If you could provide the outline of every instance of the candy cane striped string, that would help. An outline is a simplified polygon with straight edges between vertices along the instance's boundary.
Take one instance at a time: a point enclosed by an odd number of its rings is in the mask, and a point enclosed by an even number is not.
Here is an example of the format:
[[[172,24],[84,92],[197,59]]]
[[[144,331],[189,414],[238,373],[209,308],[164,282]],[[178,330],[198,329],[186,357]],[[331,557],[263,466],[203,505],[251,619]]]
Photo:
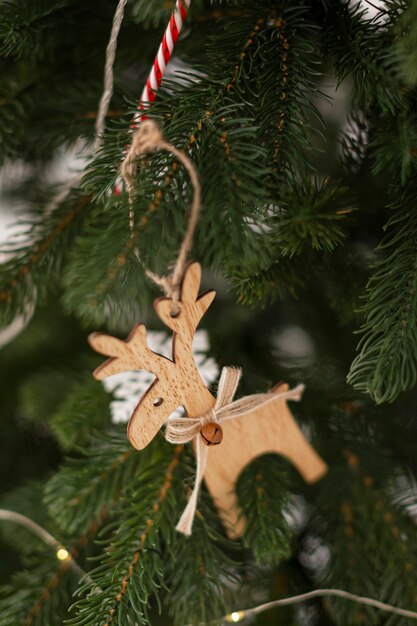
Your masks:
[[[160,87],[165,70],[171,56],[186,17],[191,0],[177,0],[175,8],[170,18],[169,23],[164,34],[148,78],[142,93],[141,99],[138,107],[140,111],[145,111],[156,98],[156,93]],[[135,116],[133,128],[136,128],[139,116]],[[146,116],[142,115],[140,119],[146,119]]]
[[[147,80],[142,93],[138,106],[139,113],[135,114],[131,126],[133,132],[138,126],[141,120],[148,119],[144,113],[156,99],[157,92],[161,84],[165,70],[169,62],[174,48],[177,41],[192,0],[177,0],[174,11],[172,13]],[[123,181],[120,176],[115,183],[114,193],[119,196],[123,188]],[[128,150],[128,147],[125,151],[124,157]]]

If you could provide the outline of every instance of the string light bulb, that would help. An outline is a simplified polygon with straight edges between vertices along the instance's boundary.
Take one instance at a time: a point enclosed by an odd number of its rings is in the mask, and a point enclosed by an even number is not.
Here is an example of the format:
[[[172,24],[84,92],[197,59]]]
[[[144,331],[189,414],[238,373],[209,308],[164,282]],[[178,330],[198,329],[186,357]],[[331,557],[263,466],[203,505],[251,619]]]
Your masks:
[[[225,621],[231,623],[236,623],[240,621],[245,616],[245,612],[243,611],[234,611],[226,616]]]
[[[65,561],[69,559],[70,558],[70,554],[69,553],[65,548],[62,547],[57,550],[56,555],[57,559],[61,561]]]

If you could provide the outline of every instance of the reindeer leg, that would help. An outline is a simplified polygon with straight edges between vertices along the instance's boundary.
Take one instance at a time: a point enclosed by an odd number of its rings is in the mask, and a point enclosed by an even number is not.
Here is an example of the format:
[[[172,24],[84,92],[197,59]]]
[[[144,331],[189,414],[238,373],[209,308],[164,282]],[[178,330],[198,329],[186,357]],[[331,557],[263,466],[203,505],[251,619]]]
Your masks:
[[[212,455],[212,452],[217,452],[223,445],[223,443],[215,448],[209,448],[208,461],[205,474],[205,481],[208,489],[213,498],[228,535],[232,539],[237,539],[243,534],[245,522],[240,513],[236,491],[236,483],[241,470],[241,464],[236,462],[233,458],[227,463],[225,461],[225,455],[221,454],[219,459],[217,454]]]

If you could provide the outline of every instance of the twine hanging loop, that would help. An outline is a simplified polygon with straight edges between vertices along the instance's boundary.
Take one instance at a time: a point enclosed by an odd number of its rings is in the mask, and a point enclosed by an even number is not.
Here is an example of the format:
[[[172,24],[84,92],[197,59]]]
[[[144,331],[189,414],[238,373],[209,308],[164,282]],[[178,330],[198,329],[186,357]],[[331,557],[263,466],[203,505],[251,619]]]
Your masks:
[[[129,198],[129,220],[132,236],[134,231],[133,195],[135,190],[138,159],[159,149],[164,150],[174,155],[182,164],[188,172],[193,188],[193,199],[187,222],[187,228],[176,259],[172,273],[168,276],[160,276],[145,268],[146,275],[165,291],[166,296],[178,302],[180,295],[180,286],[189,253],[191,249],[195,232],[201,209],[201,187],[197,170],[192,160],[183,152],[167,141],[156,123],[151,118],[142,121],[132,137],[132,142],[120,167],[120,173],[125,183]],[[136,254],[140,260],[139,250]]]

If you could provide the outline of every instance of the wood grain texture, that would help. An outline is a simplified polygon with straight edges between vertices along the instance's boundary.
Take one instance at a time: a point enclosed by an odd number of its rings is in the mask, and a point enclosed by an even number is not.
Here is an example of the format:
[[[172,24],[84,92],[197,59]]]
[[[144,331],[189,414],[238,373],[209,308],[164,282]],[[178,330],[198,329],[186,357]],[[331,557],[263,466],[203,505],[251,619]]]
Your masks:
[[[243,469],[257,457],[270,453],[276,453],[286,458],[295,466],[306,482],[311,483],[321,478],[327,472],[327,466],[310,444],[300,429],[290,411],[286,399],[278,399],[253,412],[239,418],[222,423],[223,439],[221,445],[210,447],[205,475],[205,482],[216,503],[221,517],[225,524],[229,537],[236,538],[242,535],[244,528],[244,520],[240,515],[235,488],[237,480]],[[278,393],[288,390],[288,385],[284,384],[277,387],[272,391]]]
[[[195,331],[202,317],[214,299],[215,291],[210,291],[200,296],[201,266],[197,263],[191,263],[185,271],[179,303],[167,298],[158,298],[154,304],[157,315],[173,332],[173,356],[171,360],[155,353],[147,347],[146,328],[140,324],[135,326],[126,341],[99,333],[93,333],[89,338],[90,345],[98,352],[111,357],[95,370],[94,375],[99,380],[120,372],[134,370],[145,370],[155,374],[156,379],[139,401],[128,424],[128,437],[134,448],[142,449],[149,443],[174,410],[183,405],[188,417],[199,417],[214,407],[215,399],[204,384],[194,360],[192,352],[192,342]],[[243,533],[244,519],[240,518],[234,486],[241,471],[255,458],[267,453],[277,453],[289,459],[307,482],[314,482],[324,475],[328,467],[311,446],[296,423],[285,400],[277,396],[277,400],[242,417],[222,423],[223,439],[219,445],[210,446],[205,481],[225,524],[229,536],[238,537]],[[288,386],[282,385],[272,391],[278,393],[286,390]]]
[[[167,419],[179,406],[183,406],[188,417],[197,417],[211,408],[214,404],[215,400],[206,387],[195,363],[192,351],[192,341],[199,322],[215,297],[215,291],[210,291],[198,297],[201,278],[201,267],[197,262],[189,265],[184,276],[180,302],[174,302],[166,297],[155,300],[154,307],[161,320],[174,332],[173,343],[173,360],[168,359],[155,353],[147,346],[146,329],[140,324],[135,326],[125,342],[111,336],[95,332],[89,336],[89,343],[97,352],[112,357],[95,370],[94,377],[99,380],[120,372],[135,370],[145,370],[155,374],[156,380],[139,401],[128,424],[128,438],[136,449],[143,449],[153,438]]]

